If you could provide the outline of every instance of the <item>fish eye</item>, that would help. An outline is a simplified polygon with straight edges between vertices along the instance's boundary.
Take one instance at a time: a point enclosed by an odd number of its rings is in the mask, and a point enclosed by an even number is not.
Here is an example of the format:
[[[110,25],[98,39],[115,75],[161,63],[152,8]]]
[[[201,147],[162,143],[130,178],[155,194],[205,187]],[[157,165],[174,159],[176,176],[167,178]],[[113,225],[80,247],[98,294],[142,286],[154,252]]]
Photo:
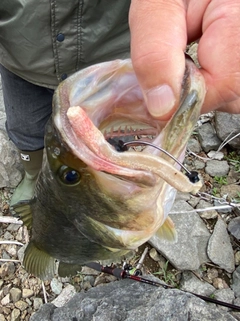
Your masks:
[[[69,185],[75,185],[80,182],[81,176],[79,172],[67,166],[64,165],[59,168],[58,173],[60,179],[64,184]]]

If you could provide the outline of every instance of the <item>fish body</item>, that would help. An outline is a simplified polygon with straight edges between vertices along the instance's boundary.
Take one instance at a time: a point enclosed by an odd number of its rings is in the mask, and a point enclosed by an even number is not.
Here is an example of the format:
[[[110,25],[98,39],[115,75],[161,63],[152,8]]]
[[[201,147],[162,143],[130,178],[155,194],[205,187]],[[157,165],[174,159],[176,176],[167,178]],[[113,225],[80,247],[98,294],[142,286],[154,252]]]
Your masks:
[[[45,150],[42,169],[39,175],[33,199],[14,206],[14,210],[31,231],[31,240],[26,250],[23,263],[27,271],[43,279],[52,277],[55,272],[55,259],[59,260],[63,270],[71,270],[71,266],[84,264],[92,261],[119,258],[147,241],[156,233],[161,237],[171,240],[176,240],[176,232],[168,214],[174,201],[176,190],[196,193],[201,186],[201,182],[193,183],[179,170],[179,165],[169,156],[150,146],[140,152],[128,150],[120,151],[110,144],[111,139],[117,141],[129,136],[149,136],[153,144],[164,149],[179,160],[183,160],[187,142],[199,115],[204,98],[205,90],[203,78],[192,62],[186,60],[186,73],[184,81],[180,106],[173,117],[166,123],[155,119],[149,114],[130,59],[107,62],[92,66],[76,73],[60,84],[54,95],[52,116],[46,127],[45,140]]]

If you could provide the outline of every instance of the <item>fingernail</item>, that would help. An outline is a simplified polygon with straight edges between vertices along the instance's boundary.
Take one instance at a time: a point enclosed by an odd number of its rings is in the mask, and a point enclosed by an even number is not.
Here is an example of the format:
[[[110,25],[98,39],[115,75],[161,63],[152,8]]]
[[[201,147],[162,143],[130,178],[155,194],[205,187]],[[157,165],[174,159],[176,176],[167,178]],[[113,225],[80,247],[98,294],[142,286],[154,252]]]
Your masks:
[[[158,118],[163,116],[167,114],[171,111],[174,106],[176,100],[174,96],[173,92],[170,86],[164,84],[164,85],[159,86],[146,91],[145,92],[145,98],[148,109],[150,114],[154,117]]]

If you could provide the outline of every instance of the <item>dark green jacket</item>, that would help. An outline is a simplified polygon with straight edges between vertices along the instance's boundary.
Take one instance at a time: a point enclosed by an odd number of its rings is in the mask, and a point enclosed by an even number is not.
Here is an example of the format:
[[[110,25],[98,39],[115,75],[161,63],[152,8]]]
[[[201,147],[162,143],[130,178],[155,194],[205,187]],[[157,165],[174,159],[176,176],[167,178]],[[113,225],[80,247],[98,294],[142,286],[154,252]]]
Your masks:
[[[129,38],[128,13],[131,0],[9,0],[0,0],[0,63],[17,75],[33,83],[55,89],[59,82],[78,70],[98,62],[129,57]]]

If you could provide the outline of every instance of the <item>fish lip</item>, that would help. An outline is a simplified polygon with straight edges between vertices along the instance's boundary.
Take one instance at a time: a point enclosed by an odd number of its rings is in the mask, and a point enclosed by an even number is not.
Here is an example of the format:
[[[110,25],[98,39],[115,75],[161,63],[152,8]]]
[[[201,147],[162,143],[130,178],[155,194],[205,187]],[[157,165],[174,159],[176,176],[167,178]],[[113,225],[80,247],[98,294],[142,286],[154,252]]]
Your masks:
[[[162,129],[167,122],[162,122],[154,118],[149,114],[140,88],[137,82],[130,60],[118,61],[100,64],[91,68],[89,72],[92,78],[101,68],[111,69],[117,74],[119,67],[123,67],[125,75],[130,79],[131,86],[128,86],[129,92],[125,90],[119,95],[118,99],[111,103],[112,97],[118,95],[112,91],[116,90],[116,84],[109,89],[109,84],[106,85],[106,78],[103,82],[102,88],[101,85],[99,91],[103,90],[104,100],[102,97],[97,109],[95,100],[94,109],[91,103],[89,90],[84,91],[83,85],[79,85],[79,77],[84,79],[84,71],[78,73],[63,82],[58,88],[55,93],[53,117],[56,125],[63,138],[67,143],[74,154],[85,162],[89,166],[95,169],[108,171],[108,167],[115,166],[117,172],[117,166],[110,161],[105,157],[104,162],[104,166],[100,167],[97,164],[103,163],[103,156],[90,150],[81,140],[72,129],[68,117],[66,117],[67,111],[74,106],[80,106],[91,120],[96,128],[104,132],[107,128],[111,130],[111,122],[105,126],[106,119],[117,117],[120,113],[131,122],[134,115],[135,117],[135,123],[137,131],[141,129],[140,123],[145,125],[154,130],[156,134],[153,143],[160,147],[164,136]],[[199,76],[195,77],[195,71],[189,62],[187,62],[189,73],[187,80],[191,79],[188,84],[188,88],[182,96],[184,98],[188,94],[194,83]],[[124,101],[129,98],[131,106],[137,103],[137,114],[136,116],[136,108],[134,113],[129,113],[129,109],[119,106],[116,102],[120,102],[124,107]],[[159,158],[160,152],[148,146],[143,152]],[[126,176],[136,176],[140,173],[135,168],[130,167],[131,174],[126,172]],[[109,148],[109,143],[105,139],[101,141],[101,149]],[[110,90],[110,93],[104,93],[104,85]],[[175,157],[179,157],[183,152],[184,148],[182,148]],[[77,95],[79,88],[85,92]],[[132,101],[128,93],[135,95]],[[111,76],[108,82],[112,82]],[[120,87],[124,85],[120,82]],[[77,99],[80,95],[81,99]],[[197,112],[199,115],[199,107]],[[92,157],[92,161],[88,160]],[[123,135],[126,136],[126,131]],[[171,163],[170,159],[167,160]],[[126,164],[123,166],[126,168]]]

